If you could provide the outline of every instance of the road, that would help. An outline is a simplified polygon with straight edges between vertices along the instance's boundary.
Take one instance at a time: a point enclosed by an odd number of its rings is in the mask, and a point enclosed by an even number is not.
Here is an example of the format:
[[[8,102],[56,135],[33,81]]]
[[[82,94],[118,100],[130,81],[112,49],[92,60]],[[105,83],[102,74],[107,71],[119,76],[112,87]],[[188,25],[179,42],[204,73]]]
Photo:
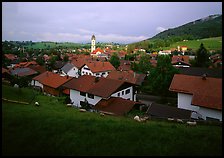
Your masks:
[[[151,103],[159,101],[161,98],[158,96],[149,95],[143,94],[137,94],[136,97],[138,101],[143,103],[147,105],[150,105]],[[169,100],[173,102],[177,102],[176,98],[168,98]]]

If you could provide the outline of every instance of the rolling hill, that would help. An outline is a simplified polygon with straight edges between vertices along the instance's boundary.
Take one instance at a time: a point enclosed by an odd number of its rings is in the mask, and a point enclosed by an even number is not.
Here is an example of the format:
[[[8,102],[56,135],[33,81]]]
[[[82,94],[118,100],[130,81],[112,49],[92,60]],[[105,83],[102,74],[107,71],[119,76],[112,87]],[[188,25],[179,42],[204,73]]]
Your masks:
[[[210,15],[210,16],[188,23],[178,27],[166,30],[158,34],[151,38],[141,41],[129,44],[128,47],[128,53],[130,53],[136,48],[141,48],[145,49],[150,52],[153,51],[157,51],[163,49],[167,49],[175,47],[178,45],[185,45],[194,50],[198,49],[201,43],[205,43],[206,47],[210,50],[221,50],[222,48],[222,15]]]
[[[166,39],[170,37],[177,36],[185,36],[188,38],[194,39],[198,39],[214,37],[222,36],[222,15],[211,15],[205,18],[199,19],[195,21],[188,23],[179,27],[166,30],[158,34],[151,38],[150,38],[151,40],[156,39]]]

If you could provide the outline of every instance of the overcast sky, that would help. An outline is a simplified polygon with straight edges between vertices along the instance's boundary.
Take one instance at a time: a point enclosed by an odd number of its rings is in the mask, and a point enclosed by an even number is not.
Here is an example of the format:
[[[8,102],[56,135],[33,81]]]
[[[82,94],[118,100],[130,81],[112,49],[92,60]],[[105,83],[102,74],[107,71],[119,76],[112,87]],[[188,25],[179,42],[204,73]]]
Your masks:
[[[96,42],[107,42],[130,43],[146,39],[155,36],[156,34],[169,28],[173,28],[204,17],[215,14],[222,14],[222,2],[29,2],[2,2],[2,40],[35,41],[75,42],[80,43],[90,42],[91,37],[94,33],[96,37]]]

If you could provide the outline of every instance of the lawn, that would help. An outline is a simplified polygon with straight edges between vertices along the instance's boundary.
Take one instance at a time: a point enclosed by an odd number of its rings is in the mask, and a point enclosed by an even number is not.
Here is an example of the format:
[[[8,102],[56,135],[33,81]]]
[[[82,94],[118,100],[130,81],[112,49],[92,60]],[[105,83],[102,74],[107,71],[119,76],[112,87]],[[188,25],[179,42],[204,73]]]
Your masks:
[[[84,113],[80,112],[75,108],[67,107],[56,97],[49,97],[38,93],[32,103],[28,105],[23,104],[19,104],[2,101],[2,155],[56,155],[89,156],[106,156],[110,155],[117,156],[128,156],[177,155],[194,155],[209,155],[213,156],[222,154],[222,127],[209,125],[199,125],[195,127],[190,127],[185,124],[180,124],[163,121],[149,121],[145,123],[139,123],[128,117],[102,116],[96,113],[86,112]],[[34,107],[34,101],[40,102],[40,107]]]
[[[164,50],[172,48],[177,48],[177,46],[187,46],[189,48],[193,49],[195,52],[198,48],[199,49],[201,43],[203,43],[206,49],[211,50],[222,50],[222,37],[216,37],[212,38],[208,38],[196,40],[192,40],[186,41],[177,42],[173,44],[169,47],[165,47],[163,48]]]

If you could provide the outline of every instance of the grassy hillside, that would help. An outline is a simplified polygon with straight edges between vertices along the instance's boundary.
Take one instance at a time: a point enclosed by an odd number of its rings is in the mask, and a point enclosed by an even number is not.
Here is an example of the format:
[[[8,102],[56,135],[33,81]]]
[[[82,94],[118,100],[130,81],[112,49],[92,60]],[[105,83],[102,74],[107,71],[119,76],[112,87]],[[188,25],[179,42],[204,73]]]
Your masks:
[[[168,47],[164,47],[161,49],[164,49],[177,48],[177,46],[188,46],[186,47],[190,48],[195,51],[198,49],[199,49],[201,43],[203,43],[206,48],[206,49],[211,50],[222,50],[222,37],[215,37],[213,38],[208,38],[195,40],[191,40],[185,41],[177,42]]]
[[[188,23],[179,27],[173,28],[174,29],[169,29],[158,34],[152,38],[150,39],[165,39],[176,36],[183,36],[190,37],[194,39],[199,39],[213,37],[222,36],[222,15],[212,15],[205,18],[199,19],[195,21]]]
[[[107,116],[102,117],[98,114],[89,112],[83,113],[74,108],[68,108],[54,97],[50,97],[41,95],[37,95],[35,101],[40,102],[40,107],[36,107],[32,104],[28,105],[18,104],[2,101],[2,155],[9,155],[81,155],[124,155],[126,156],[133,155],[137,156],[144,155],[222,155],[222,127],[216,126],[211,126],[199,125],[195,127],[189,127],[185,124],[180,124],[161,121],[149,121],[145,123],[139,123],[130,118]]]

